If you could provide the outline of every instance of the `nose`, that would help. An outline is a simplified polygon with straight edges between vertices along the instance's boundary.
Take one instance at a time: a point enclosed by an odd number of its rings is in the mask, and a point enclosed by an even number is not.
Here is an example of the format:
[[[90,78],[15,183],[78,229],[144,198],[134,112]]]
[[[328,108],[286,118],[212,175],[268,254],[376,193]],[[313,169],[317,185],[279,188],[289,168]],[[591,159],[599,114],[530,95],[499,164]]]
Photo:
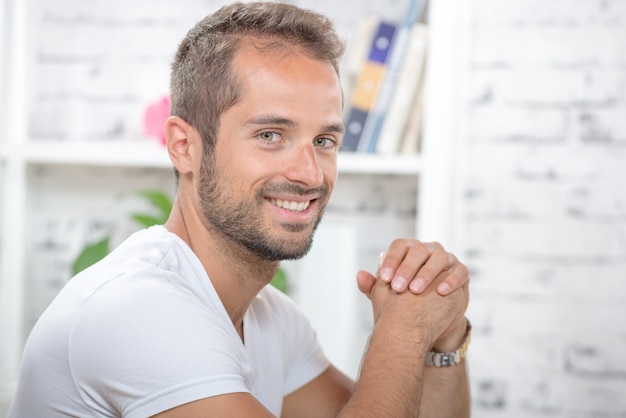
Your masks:
[[[317,153],[312,143],[296,147],[289,157],[288,166],[285,174],[288,179],[292,181],[301,183],[309,187],[319,187],[323,182],[324,177],[322,169],[319,163]]]

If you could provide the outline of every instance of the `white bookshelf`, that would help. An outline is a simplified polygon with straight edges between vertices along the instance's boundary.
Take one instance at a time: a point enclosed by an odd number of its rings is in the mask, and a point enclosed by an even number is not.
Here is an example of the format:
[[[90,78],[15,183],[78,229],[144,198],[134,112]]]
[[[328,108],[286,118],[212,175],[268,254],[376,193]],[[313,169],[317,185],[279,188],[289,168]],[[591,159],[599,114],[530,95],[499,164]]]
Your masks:
[[[29,214],[46,184],[45,177],[49,171],[57,186],[60,180],[89,184],[91,170],[76,171],[75,167],[93,167],[114,173],[119,169],[144,169],[171,174],[171,165],[163,147],[154,141],[140,138],[121,141],[36,141],[28,137],[28,45],[28,1],[0,0],[0,185],[0,417],[4,416],[1,403],[10,399],[15,389],[22,348],[30,326],[26,311],[29,295],[26,280],[27,271],[34,267],[27,265],[30,229],[37,226],[30,223]],[[431,36],[429,49],[434,52],[429,59],[426,98],[425,132],[422,141],[423,153],[419,155],[384,156],[357,154],[340,154],[338,161],[340,176],[372,178],[409,179],[418,193],[416,228],[421,237],[445,242],[451,235],[450,228],[452,197],[452,159],[455,136],[454,116],[458,105],[450,82],[458,78],[457,69],[451,66],[464,27],[456,22],[455,0],[431,0],[429,23],[436,36]],[[111,181],[125,182],[122,177]],[[80,188],[74,194],[80,195]]]

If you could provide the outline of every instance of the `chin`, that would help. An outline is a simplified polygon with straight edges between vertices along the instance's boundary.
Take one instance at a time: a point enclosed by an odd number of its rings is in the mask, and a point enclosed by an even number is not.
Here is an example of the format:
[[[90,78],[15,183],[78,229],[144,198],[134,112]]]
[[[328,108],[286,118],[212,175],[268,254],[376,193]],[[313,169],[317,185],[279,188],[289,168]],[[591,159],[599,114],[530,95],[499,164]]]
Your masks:
[[[296,260],[301,258],[308,254],[311,248],[312,244],[312,237],[308,237],[307,239],[289,240],[283,241],[280,245],[276,245],[274,249],[276,254],[279,260]]]

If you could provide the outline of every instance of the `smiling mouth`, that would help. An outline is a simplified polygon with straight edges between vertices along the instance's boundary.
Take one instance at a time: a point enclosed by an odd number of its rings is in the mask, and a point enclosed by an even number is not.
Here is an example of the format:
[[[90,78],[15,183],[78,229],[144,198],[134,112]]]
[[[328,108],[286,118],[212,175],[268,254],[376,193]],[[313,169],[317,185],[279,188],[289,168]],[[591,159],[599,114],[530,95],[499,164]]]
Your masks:
[[[301,212],[307,209],[310,205],[310,201],[301,202],[281,200],[277,199],[270,199],[270,203],[280,208],[281,208],[296,212]]]

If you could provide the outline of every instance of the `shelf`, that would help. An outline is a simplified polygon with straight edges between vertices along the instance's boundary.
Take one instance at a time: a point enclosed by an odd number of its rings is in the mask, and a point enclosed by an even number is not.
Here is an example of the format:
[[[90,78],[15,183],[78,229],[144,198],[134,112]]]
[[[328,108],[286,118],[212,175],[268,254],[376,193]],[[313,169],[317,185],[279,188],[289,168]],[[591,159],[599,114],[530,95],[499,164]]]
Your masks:
[[[42,141],[23,144],[11,144],[0,148],[0,159],[18,159],[31,164],[72,165],[117,166],[149,167],[156,168],[171,168],[171,163],[164,147],[156,142],[139,140],[133,141],[106,142],[102,141],[94,142],[76,142]],[[385,155],[350,153],[340,153],[338,160],[339,173],[407,175],[414,176],[420,172],[421,162],[419,155]]]
[[[379,174],[404,175],[414,176],[421,171],[421,159],[419,155],[384,155],[356,153],[340,153],[338,159],[338,167],[340,173]]]
[[[3,154],[14,159],[20,159],[27,163],[38,164],[65,165],[125,166],[167,168],[171,167],[171,163],[164,148],[155,142],[141,141],[107,142],[103,141],[93,142],[80,142],[43,141],[24,144],[13,144],[6,147]]]

